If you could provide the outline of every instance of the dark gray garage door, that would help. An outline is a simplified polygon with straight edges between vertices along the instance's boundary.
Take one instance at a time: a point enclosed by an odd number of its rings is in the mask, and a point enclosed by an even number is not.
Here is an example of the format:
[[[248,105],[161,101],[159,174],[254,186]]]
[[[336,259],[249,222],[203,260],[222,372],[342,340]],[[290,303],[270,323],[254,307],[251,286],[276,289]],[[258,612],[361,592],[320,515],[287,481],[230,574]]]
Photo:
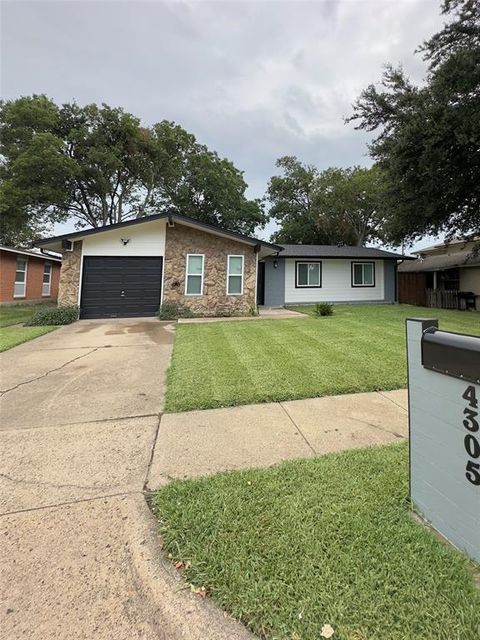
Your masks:
[[[154,257],[114,257],[88,256],[84,258],[83,269],[80,318],[138,317],[155,315],[159,309],[162,274],[162,258]]]

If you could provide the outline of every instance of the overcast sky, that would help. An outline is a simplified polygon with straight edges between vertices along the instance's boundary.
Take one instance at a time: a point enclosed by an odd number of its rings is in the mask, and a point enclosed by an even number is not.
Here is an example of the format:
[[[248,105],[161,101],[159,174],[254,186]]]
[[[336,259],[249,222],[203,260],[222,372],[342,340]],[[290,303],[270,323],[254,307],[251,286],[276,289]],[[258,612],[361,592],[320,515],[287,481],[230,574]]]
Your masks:
[[[234,162],[245,174],[250,196],[263,196],[269,177],[275,173],[275,159],[290,154],[320,167],[370,164],[366,144],[368,137],[342,121],[351,111],[351,103],[367,84],[379,80],[384,63],[402,64],[412,78],[420,82],[424,76],[425,64],[413,50],[441,26],[440,0],[320,0],[309,2],[266,1],[216,2],[185,2],[94,0],[21,1],[2,1],[1,42],[2,49],[1,86],[3,98],[10,99],[34,93],[44,93],[58,102],[75,100],[81,104],[94,102],[120,106],[140,117],[146,125],[165,119],[174,120],[195,135],[198,140]]]

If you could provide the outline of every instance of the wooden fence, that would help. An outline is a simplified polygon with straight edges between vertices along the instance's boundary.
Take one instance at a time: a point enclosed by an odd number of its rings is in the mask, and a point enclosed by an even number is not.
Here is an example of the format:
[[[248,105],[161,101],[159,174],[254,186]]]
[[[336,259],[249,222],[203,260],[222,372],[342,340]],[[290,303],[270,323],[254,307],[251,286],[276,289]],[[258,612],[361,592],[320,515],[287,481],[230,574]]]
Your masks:
[[[456,290],[426,289],[426,306],[431,307],[447,309],[458,309],[458,291]]]
[[[425,273],[409,272],[398,272],[398,299],[399,303],[426,306],[426,278]]]

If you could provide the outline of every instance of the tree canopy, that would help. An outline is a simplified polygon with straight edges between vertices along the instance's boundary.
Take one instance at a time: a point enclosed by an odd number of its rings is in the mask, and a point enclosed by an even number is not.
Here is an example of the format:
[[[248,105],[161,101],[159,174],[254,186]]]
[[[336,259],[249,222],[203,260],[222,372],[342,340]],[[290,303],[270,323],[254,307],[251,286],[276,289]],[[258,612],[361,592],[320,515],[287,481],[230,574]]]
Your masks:
[[[280,229],[271,237],[275,242],[314,244],[331,244],[344,243],[350,245],[363,245],[368,241],[379,237],[383,220],[381,205],[381,177],[378,168],[330,168],[324,171],[320,171],[312,165],[304,165],[294,157],[287,156],[277,160],[277,165],[283,173],[270,179],[267,195],[270,204],[269,215],[279,223]]]
[[[425,42],[420,48],[428,67],[425,83],[418,87],[408,79],[402,69],[387,66],[379,87],[371,85],[364,90],[354,105],[354,112],[349,120],[357,123],[355,128],[378,132],[370,147],[371,154],[383,173],[385,192],[386,236],[393,243],[410,242],[423,235],[446,232],[447,236],[476,234],[480,233],[480,3],[476,0],[444,0],[441,11],[450,18],[441,31]]]
[[[23,243],[44,229],[47,224],[74,218],[77,228],[99,227],[154,213],[180,212],[204,221],[249,234],[267,221],[259,200],[249,200],[245,194],[247,186],[242,173],[231,162],[196,141],[194,136],[173,122],[163,121],[148,128],[141,125],[139,119],[120,108],[113,108],[105,104],[81,106],[72,103],[59,106],[42,94],[0,103],[0,132],[1,136],[0,191],[2,221],[1,238],[4,243]]]

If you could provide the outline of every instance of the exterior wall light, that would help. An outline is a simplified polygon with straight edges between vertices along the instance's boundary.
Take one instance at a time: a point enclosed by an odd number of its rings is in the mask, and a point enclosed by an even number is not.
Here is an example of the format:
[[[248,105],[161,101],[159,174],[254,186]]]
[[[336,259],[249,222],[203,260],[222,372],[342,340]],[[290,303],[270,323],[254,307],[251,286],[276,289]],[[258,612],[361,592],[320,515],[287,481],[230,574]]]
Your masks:
[[[278,268],[278,261],[276,258],[273,262],[273,266],[275,270],[276,269]]]
[[[130,238],[121,238],[121,241],[125,247],[130,241]]]

